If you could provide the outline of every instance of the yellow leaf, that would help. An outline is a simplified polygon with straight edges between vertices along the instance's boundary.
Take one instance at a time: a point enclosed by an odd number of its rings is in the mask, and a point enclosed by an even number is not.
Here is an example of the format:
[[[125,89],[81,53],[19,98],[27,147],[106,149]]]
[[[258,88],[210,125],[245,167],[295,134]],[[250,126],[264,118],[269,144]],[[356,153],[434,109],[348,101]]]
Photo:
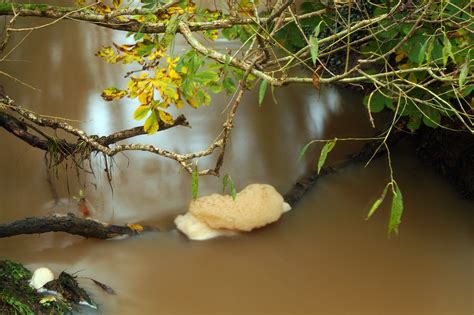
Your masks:
[[[169,73],[169,77],[172,79],[178,80],[176,79],[181,79],[181,77],[174,69],[170,69]]]
[[[408,64],[406,63],[404,64],[402,64],[398,67],[401,69],[405,70],[410,68]]]
[[[143,92],[138,95],[139,102],[142,104],[148,104],[148,94],[147,94],[144,92]]]
[[[122,3],[122,0],[113,0],[113,5],[116,10]]]
[[[111,47],[104,47],[94,55],[101,57],[107,62],[112,63],[116,63],[117,61],[117,56],[114,51]]]
[[[398,63],[403,60],[406,56],[407,55],[403,52],[401,52],[397,54],[395,58],[395,61]]]
[[[173,60],[169,57],[167,58],[166,59],[167,64],[168,62],[168,67],[173,69],[175,68],[177,63],[179,59],[179,57],[177,57],[174,59]]]
[[[84,7],[86,4],[86,0],[76,0],[75,2],[77,6],[82,7]]]
[[[153,60],[161,58],[164,54],[165,53],[161,50],[157,50],[155,51],[147,57],[148,60],[153,61]]]
[[[144,230],[144,227],[138,224],[127,224],[128,227],[133,230],[136,231],[140,232]]]
[[[98,2],[95,6],[95,11],[100,14],[104,15],[110,13],[112,11],[110,7],[101,2]]]
[[[156,107],[163,108],[165,109],[169,107],[171,105],[167,102],[165,101],[163,102],[159,102]]]
[[[216,30],[208,30],[210,31],[205,31],[204,34],[207,38],[213,41],[217,39],[218,37],[218,31]]]
[[[183,14],[185,12],[181,7],[177,6],[173,6],[167,9],[167,13],[170,15],[179,14]]]
[[[138,94],[138,98],[140,103],[144,105],[147,104],[149,104],[153,99],[154,89],[153,91],[153,86],[149,85],[144,85],[146,86],[143,86],[142,92]],[[138,84],[139,88],[142,84]]]
[[[120,99],[127,95],[127,91],[116,89],[118,88],[111,87],[106,89],[101,93],[102,98],[107,101],[119,100]]]
[[[194,108],[198,108],[199,105],[198,104],[196,100],[197,99],[192,98],[188,98],[186,99],[190,106],[192,106]]]
[[[160,120],[169,125],[175,124],[174,123],[174,121],[172,115],[164,111],[160,110],[159,111]]]
[[[182,99],[180,97],[175,103],[176,108],[180,109],[181,108],[184,106],[184,103]]]
[[[190,3],[186,5],[185,9],[184,9],[186,13],[190,13],[191,14],[195,13],[196,9],[196,4],[191,1],[192,2],[188,2]]]
[[[127,53],[117,58],[117,61],[120,61],[124,64],[128,64],[136,61],[140,63],[142,60],[140,56],[135,54],[133,54]]]

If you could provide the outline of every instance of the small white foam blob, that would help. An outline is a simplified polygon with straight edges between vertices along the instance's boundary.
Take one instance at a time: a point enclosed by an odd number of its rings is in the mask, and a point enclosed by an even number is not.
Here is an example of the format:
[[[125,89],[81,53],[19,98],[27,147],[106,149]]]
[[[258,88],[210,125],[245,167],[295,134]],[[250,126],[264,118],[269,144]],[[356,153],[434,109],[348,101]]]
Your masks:
[[[194,240],[205,240],[214,238],[219,236],[226,235],[230,235],[235,234],[235,232],[215,229],[210,228],[208,225],[198,219],[191,213],[187,212],[186,214],[182,215],[178,215],[174,221],[178,229],[186,235],[189,239]]]
[[[29,283],[29,284],[32,288],[37,289],[37,290],[41,288],[47,283],[53,280],[54,280],[54,275],[52,271],[48,268],[44,267],[40,267],[34,271],[33,275]]]
[[[282,213],[285,213],[291,210],[292,210],[292,208],[287,202],[283,202],[282,209]]]

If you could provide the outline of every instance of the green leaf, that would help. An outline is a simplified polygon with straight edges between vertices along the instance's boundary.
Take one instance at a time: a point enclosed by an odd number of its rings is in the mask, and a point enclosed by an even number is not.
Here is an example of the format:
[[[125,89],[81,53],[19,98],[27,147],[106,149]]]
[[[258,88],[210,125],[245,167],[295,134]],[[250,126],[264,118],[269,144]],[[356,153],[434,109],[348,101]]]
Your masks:
[[[319,46],[317,37],[311,36],[309,40],[310,50],[312,61],[315,66],[316,64],[318,54]]]
[[[317,60],[319,47],[318,36],[319,36],[320,28],[322,21],[315,27],[314,34],[310,37],[309,42],[311,56],[313,64],[315,65]]]
[[[247,41],[249,39],[253,32],[252,33],[253,29],[250,26],[246,25],[244,25],[239,27],[239,40],[243,43]]]
[[[469,60],[466,60],[466,61],[463,65],[460,71],[459,78],[459,85],[461,89],[462,89],[467,78],[469,70]]]
[[[217,73],[212,71],[206,70],[207,71],[202,71],[196,74],[192,77],[192,80],[202,84],[207,84],[210,82],[217,81],[219,78]]]
[[[235,187],[234,182],[230,176],[229,180],[230,178],[230,187],[232,199],[235,201],[237,193],[236,194],[236,190]]]
[[[223,193],[224,193],[226,188],[228,184],[228,181],[230,176],[227,173],[223,178]]]
[[[389,185],[387,184],[384,189],[380,197],[376,200],[375,201],[368,212],[366,219],[367,220],[373,215],[382,203],[383,202],[387,192]]]
[[[260,107],[264,99],[268,84],[268,82],[267,80],[263,80],[261,83],[259,90],[259,105]]]
[[[390,217],[388,231],[389,229],[389,234],[393,233],[398,234],[398,228],[401,222],[401,219],[403,212],[404,207],[402,194],[397,184],[395,182],[395,193],[393,196]]]
[[[224,37],[229,40],[233,40],[239,37],[240,35],[240,26],[236,25],[230,28],[224,29],[221,32]]]
[[[385,96],[380,92],[378,90],[373,92],[369,95],[364,97],[364,105],[368,107],[368,109],[369,107],[371,112],[376,113],[382,111],[385,107],[389,107],[389,109],[392,105],[392,100],[389,98]]]
[[[151,109],[150,106],[146,105],[141,105],[134,111],[133,118],[136,120],[140,120],[146,117],[146,116],[150,110]]]
[[[450,40],[445,34],[443,42],[442,56],[443,64],[445,67],[448,61],[448,57],[449,57],[455,62],[454,54],[453,54],[451,41]]]
[[[423,119],[422,120],[425,125],[429,127],[434,128],[439,127],[439,125],[441,121],[441,114],[438,110],[429,108],[428,110],[424,111],[425,115],[423,115]]]
[[[138,46],[137,51],[138,55],[142,57],[147,56],[150,54],[155,47],[155,43],[150,41],[147,41],[145,45],[145,40],[143,43],[144,45],[142,46]]]
[[[199,181],[199,177],[197,165],[195,165],[192,175],[192,196],[194,200],[196,199],[198,195]]]
[[[233,179],[232,178],[229,174],[226,174],[223,179],[223,193],[224,193],[227,186],[229,183],[230,188],[230,192],[233,199],[234,201],[235,199],[237,194],[236,191]]]
[[[134,34],[134,40],[137,41],[138,41],[144,38],[144,34],[141,31],[141,27],[138,32]]]
[[[219,84],[214,82],[210,84],[209,83],[208,87],[212,93],[217,94],[221,92],[223,87],[222,84]]]
[[[473,92],[474,92],[474,85],[470,84],[462,87],[460,92],[462,97],[467,97],[469,95]],[[474,107],[472,104],[471,107]]]
[[[432,60],[432,54],[434,47],[435,39],[434,37],[430,37],[427,42],[426,45],[426,50],[424,51],[425,55],[425,59],[429,62],[428,63]]]
[[[313,142],[310,142],[306,144],[301,150],[299,154],[298,160],[301,160],[309,147],[312,143]]]
[[[377,32],[377,37],[383,41],[388,39],[392,39],[396,37],[399,32],[402,31],[403,33],[403,28],[398,23],[394,28],[394,24],[395,25],[391,19],[389,19],[385,18],[378,22],[379,26],[380,33]],[[381,10],[378,8],[375,10],[380,12],[385,11],[384,13],[381,14],[387,13],[387,8],[382,9]],[[411,25],[407,28],[411,29]]]
[[[225,56],[224,71],[227,73],[231,60],[231,57],[230,56],[226,54]]]
[[[401,29],[403,34],[405,35],[409,33],[409,32],[413,26],[413,24],[409,23],[403,23],[400,28]]]
[[[409,116],[409,120],[407,124],[407,128],[411,131],[413,132],[417,130],[421,125],[422,120],[422,116],[421,112],[417,112]]]
[[[231,77],[226,77],[223,81],[223,86],[227,94],[230,95],[234,93],[236,89],[236,87],[234,82]]]
[[[145,122],[144,127],[145,132],[150,135],[156,133],[159,127],[158,121],[156,115],[154,111],[153,110]]]
[[[426,54],[426,50],[428,43],[429,39],[422,44],[418,54],[417,63],[420,65],[422,65],[425,60]]]
[[[317,38],[319,36],[321,24],[322,22],[321,20],[315,28],[313,32],[313,36],[315,36]]]
[[[420,63],[419,61],[421,58],[424,62],[425,56],[425,50],[427,38],[425,36],[421,35],[415,35],[411,37],[410,38],[405,45],[406,45],[407,53],[409,60],[414,63]]]
[[[169,21],[167,25],[165,33],[162,38],[161,43],[160,43],[162,47],[168,47],[175,37],[176,33],[180,20],[180,16],[178,15],[173,15]]]
[[[333,140],[329,141],[323,146],[323,147],[321,151],[317,167],[317,171],[319,175],[320,171],[324,164],[327,158],[327,155],[332,151],[336,144],[336,139]]]

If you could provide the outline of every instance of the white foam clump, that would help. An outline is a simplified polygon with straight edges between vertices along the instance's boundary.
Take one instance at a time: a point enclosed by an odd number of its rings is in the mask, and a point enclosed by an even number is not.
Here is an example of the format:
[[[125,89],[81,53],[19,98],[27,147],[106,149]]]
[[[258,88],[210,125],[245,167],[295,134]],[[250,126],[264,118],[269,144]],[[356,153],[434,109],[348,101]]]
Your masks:
[[[276,221],[281,217],[282,213],[289,211],[291,207],[276,190],[273,186],[265,184],[251,184],[237,194],[234,201],[231,196],[226,195],[214,194],[198,198],[190,203],[188,212],[184,215],[180,215],[175,219],[175,223],[178,229],[193,240],[205,240],[224,235],[233,235],[239,232],[248,232]]]
[[[52,271],[48,268],[44,267],[40,267],[35,270],[29,284],[32,288],[37,289],[37,290],[42,288],[45,284],[53,280],[54,280],[54,275]]]

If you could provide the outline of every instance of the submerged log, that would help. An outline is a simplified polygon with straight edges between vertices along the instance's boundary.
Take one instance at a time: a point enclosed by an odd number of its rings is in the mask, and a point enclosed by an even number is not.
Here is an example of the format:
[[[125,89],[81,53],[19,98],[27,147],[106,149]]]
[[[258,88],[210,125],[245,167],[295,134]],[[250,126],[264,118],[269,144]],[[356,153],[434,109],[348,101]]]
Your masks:
[[[359,152],[350,156],[341,162],[334,165],[327,166],[322,168],[319,174],[315,171],[312,172],[301,179],[283,196],[285,201],[292,207],[294,207],[296,203],[302,199],[306,192],[314,186],[320,178],[340,171],[348,166],[363,162],[367,162],[372,157],[376,158],[386,154],[386,150],[384,146],[380,146],[380,141],[372,141],[365,144]],[[387,140],[387,146],[395,146],[402,138],[406,136],[406,133],[400,132],[393,132]]]
[[[87,238],[108,239],[120,236],[130,236],[139,234],[148,231],[156,231],[157,229],[136,224],[131,224],[123,226],[119,225],[114,225],[98,221],[88,218],[80,218],[71,213],[65,214],[56,214],[45,216],[31,217],[8,223],[0,224],[0,238],[24,234],[34,234],[52,232],[62,232],[82,236]]]

